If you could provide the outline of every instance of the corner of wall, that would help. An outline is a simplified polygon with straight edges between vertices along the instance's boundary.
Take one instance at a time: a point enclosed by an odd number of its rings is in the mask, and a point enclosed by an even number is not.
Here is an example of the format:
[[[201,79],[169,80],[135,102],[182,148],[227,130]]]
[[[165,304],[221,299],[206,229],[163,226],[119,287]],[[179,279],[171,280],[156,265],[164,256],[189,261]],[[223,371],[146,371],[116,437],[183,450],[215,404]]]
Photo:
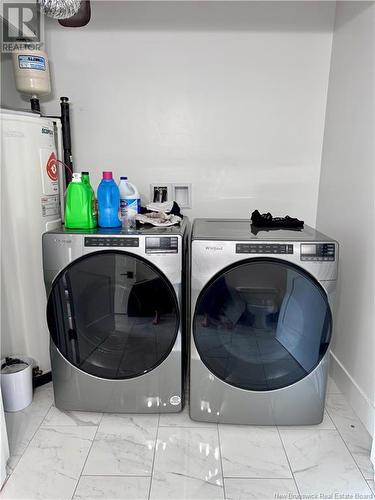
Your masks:
[[[372,274],[374,241],[370,242],[372,234],[368,229],[374,225],[374,214],[367,208],[374,198],[374,186],[370,186],[373,173],[374,156],[370,149],[373,144],[374,123],[367,111],[374,101],[373,73],[367,68],[374,63],[374,48],[375,2],[336,2],[335,20],[331,53],[331,64],[327,100],[317,206],[317,228],[339,240],[342,250],[340,254],[341,282],[337,292],[338,302],[336,321],[339,331],[331,352],[330,374],[370,434],[374,434],[375,412],[374,375],[373,306],[360,298],[373,296],[373,282],[366,278]],[[353,243],[353,233],[357,244],[364,248],[362,259],[358,260],[358,254]],[[352,206],[348,210],[348,198]],[[361,213],[361,225],[357,219]],[[353,286],[357,293],[353,294]]]
[[[321,189],[322,174],[323,164],[324,142],[325,135],[326,129],[326,122],[328,103],[330,86],[332,66],[332,55],[333,49],[334,33],[336,24],[337,6],[337,0],[334,3],[334,9],[332,25],[331,42],[329,64],[329,70],[327,80],[326,91],[325,104],[323,133],[321,146],[320,157],[320,166],[318,184],[318,188],[316,204],[315,225],[318,229],[319,222],[318,218],[319,206],[319,201]]]

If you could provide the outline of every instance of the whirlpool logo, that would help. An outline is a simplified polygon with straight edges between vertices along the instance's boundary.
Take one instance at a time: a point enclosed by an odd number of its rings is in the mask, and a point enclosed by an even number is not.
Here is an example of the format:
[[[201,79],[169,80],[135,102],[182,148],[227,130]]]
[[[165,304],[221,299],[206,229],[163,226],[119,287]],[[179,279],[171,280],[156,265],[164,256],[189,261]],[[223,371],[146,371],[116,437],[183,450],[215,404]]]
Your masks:
[[[208,251],[223,251],[223,247],[221,246],[207,246],[204,248]]]
[[[72,243],[72,240],[70,239],[66,239],[56,238],[52,241],[55,241],[53,242],[59,245],[63,245],[70,244]]]

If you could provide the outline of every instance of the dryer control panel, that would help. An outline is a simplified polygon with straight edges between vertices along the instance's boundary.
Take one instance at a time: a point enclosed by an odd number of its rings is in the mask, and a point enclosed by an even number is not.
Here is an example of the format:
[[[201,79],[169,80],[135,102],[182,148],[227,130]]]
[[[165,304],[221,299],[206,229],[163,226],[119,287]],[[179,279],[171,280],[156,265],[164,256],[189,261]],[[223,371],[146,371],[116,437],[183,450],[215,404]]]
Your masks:
[[[237,243],[236,246],[236,253],[253,254],[293,254],[293,244],[276,244],[258,243],[254,244],[250,243],[251,244]]]
[[[322,243],[312,244],[301,244],[301,261],[335,261],[335,243]]]
[[[101,237],[84,237],[84,246],[87,247],[139,247],[139,238],[112,237],[105,237],[99,236]]]

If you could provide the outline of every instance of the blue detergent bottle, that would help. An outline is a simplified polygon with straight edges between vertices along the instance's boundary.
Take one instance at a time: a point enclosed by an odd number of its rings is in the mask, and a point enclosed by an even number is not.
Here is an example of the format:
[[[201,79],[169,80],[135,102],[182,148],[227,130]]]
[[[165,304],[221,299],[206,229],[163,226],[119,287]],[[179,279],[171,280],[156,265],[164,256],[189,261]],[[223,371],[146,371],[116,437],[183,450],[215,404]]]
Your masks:
[[[104,171],[103,173],[103,177],[100,183],[97,191],[98,211],[98,223],[101,228],[112,228],[121,227],[122,224],[119,218],[120,198],[119,188],[113,179],[112,172]]]

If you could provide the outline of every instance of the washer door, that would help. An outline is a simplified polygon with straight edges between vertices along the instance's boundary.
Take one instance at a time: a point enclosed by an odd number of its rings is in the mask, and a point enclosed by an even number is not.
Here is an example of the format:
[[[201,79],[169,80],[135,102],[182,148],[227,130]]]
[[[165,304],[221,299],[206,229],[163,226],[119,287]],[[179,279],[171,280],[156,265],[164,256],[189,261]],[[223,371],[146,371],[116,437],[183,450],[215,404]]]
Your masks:
[[[206,286],[198,298],[193,321],[193,331],[195,343],[201,359],[211,372],[220,379],[233,386],[248,390],[265,391],[286,387],[307,376],[318,364],[327,350],[331,335],[332,324],[331,313],[326,294],[318,282],[310,275],[295,265],[276,259],[253,259],[235,264],[216,275]]]
[[[47,305],[47,318],[49,329],[53,342],[64,357],[72,364],[84,372],[106,379],[125,379],[139,376],[155,368],[168,356],[175,342],[179,326],[178,304],[174,290],[165,276],[154,266],[142,258],[121,251],[106,251],[90,254],[75,261],[62,271],[54,281]]]

